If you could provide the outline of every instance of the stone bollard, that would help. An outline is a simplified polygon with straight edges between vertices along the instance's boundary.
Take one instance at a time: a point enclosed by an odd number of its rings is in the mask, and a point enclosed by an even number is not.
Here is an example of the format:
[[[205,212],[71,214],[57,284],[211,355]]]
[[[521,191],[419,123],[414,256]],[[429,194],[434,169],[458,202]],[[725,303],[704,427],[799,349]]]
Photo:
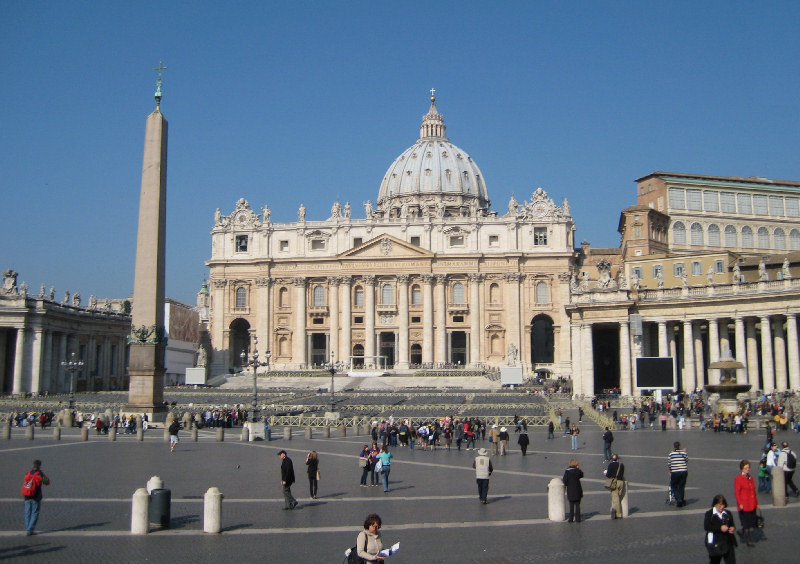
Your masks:
[[[198,440],[198,430],[196,427],[192,427],[191,432],[191,441],[193,442],[197,442]]]
[[[265,437],[264,440],[268,442],[272,440],[271,437],[272,431],[271,427],[266,427],[264,433],[265,433]]]
[[[5,440],[10,440],[11,436],[11,428],[10,423],[7,422],[2,425],[2,439]]]
[[[53,440],[57,441],[61,440],[61,428],[55,425],[52,429],[53,433]]]
[[[87,426],[83,425],[80,430],[81,440],[84,441],[88,441],[89,435],[89,429]]]
[[[330,432],[331,430],[330,426],[326,426],[324,429],[324,437],[326,438],[330,438],[331,432]]]
[[[163,480],[158,476],[152,476],[148,481],[146,485],[146,490],[149,495],[154,489],[163,489],[164,485]]]
[[[623,496],[621,500],[622,517],[629,517],[629,504],[628,485],[627,481],[623,481]]]
[[[108,434],[108,440],[112,442],[116,441],[117,430],[115,426],[111,426],[109,429]]]
[[[35,428],[34,425],[29,425],[25,427],[25,439],[28,440],[34,440],[34,432]]]
[[[164,442],[168,442],[169,440],[169,429],[168,425],[165,424],[163,431],[163,436]]]
[[[786,487],[784,471],[780,467],[773,467],[771,473],[772,491],[773,507],[782,507],[786,506]]]
[[[216,441],[219,442],[224,442],[224,428],[222,427],[217,427],[216,430]]]
[[[141,424],[141,419],[137,417],[137,426],[136,430],[137,436],[137,441],[142,442],[144,437],[144,430]]]
[[[240,441],[243,442],[249,442],[249,429],[247,426],[243,426],[241,430],[241,434]]]
[[[308,439],[312,439],[312,427],[308,426],[305,430],[305,438]]]
[[[347,428],[343,425],[338,427],[339,431],[339,437],[346,437],[347,435]]]
[[[140,488],[133,494],[132,501],[131,534],[138,535],[148,534],[149,530],[149,508],[150,498],[148,492],[145,488]]]
[[[223,495],[217,487],[210,487],[204,497],[204,532],[209,533],[221,533],[221,507]]]
[[[560,478],[553,478],[548,485],[548,519],[551,521],[564,522],[566,513],[565,508],[565,486]]]
[[[291,440],[292,438],[292,427],[290,426],[284,426],[283,429],[283,436],[284,440]]]

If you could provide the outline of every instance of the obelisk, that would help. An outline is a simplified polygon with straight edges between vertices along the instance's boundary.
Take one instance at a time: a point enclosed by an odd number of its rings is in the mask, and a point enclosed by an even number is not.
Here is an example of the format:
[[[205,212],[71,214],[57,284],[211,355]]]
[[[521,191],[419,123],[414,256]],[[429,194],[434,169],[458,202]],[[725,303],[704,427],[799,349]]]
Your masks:
[[[159,63],[157,89],[155,94],[156,108],[147,118],[145,134],[136,255],[129,362],[128,370],[130,378],[129,397],[126,411],[147,413],[152,421],[163,420],[166,410],[163,404],[163,393],[165,370],[166,333],[164,325],[165,279],[166,196],[167,158],[167,121],[160,111],[163,64]]]

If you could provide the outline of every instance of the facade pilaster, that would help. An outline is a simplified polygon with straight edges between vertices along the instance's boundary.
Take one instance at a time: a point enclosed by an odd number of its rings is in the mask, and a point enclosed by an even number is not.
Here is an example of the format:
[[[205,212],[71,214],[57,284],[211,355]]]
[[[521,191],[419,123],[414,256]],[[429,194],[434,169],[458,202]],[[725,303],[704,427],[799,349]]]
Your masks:
[[[620,383],[621,393],[624,397],[632,395],[631,353],[630,335],[629,322],[626,320],[619,323],[620,357]]]
[[[759,370],[758,345],[755,328],[755,319],[745,319],[746,327],[747,357],[747,367],[748,383],[752,386],[751,390],[760,390],[762,387],[759,382]]]
[[[57,393],[62,392],[69,391],[69,381],[68,383],[65,369],[61,365],[61,361],[70,360],[67,356],[68,344],[68,337],[66,333],[61,333],[59,337],[59,353],[56,366],[57,366],[57,376],[55,386]]]
[[[375,293],[376,277],[373,275],[366,275],[362,277],[364,285],[365,303],[365,357],[376,356],[375,312]],[[370,359],[369,362],[375,362],[375,359]]]
[[[745,328],[745,321],[743,317],[737,316],[734,320],[735,343],[736,355],[736,360],[742,364],[743,368],[737,370],[737,382],[742,383],[747,382],[747,375],[748,359]]]
[[[29,391],[37,395],[41,391],[43,366],[42,361],[43,356],[44,330],[40,327],[34,329],[33,334],[33,342],[31,376],[31,385]]]
[[[788,359],[788,369],[789,389],[796,390],[800,387],[800,344],[798,340],[797,314],[793,313],[787,313],[787,337]]]
[[[719,361],[720,357],[719,334],[719,320],[711,318],[708,320],[709,334],[709,362],[712,363]],[[720,370],[708,368],[708,379],[710,384],[719,384],[720,380]]]
[[[306,330],[307,306],[307,285],[305,277],[296,277],[291,280],[294,287],[295,329],[293,339],[293,364],[299,368],[305,368],[307,364]]]
[[[408,291],[409,275],[405,274],[401,274],[397,276],[398,292],[398,326],[397,343],[398,357],[396,361],[396,368],[404,370],[409,368],[409,295]]]
[[[768,394],[775,391],[775,375],[774,368],[771,323],[769,316],[760,316],[761,342],[763,391]]]
[[[774,360],[775,384],[778,392],[783,392],[787,390],[787,375],[786,352],[786,347],[785,336],[783,328],[783,318],[777,315],[773,320],[774,350]]]
[[[339,324],[340,320],[339,309],[339,279],[336,275],[327,277],[328,289],[329,323],[330,336],[329,334],[329,357],[332,352],[335,362],[341,361],[339,342],[340,344]]]
[[[211,338],[215,347],[213,353],[210,373],[227,371],[229,352],[229,344],[226,339],[227,335],[225,328],[225,317],[228,308],[228,304],[225,299],[225,294],[227,282],[225,279],[211,279],[211,287],[213,306],[210,311],[215,318],[210,321],[213,328]]]
[[[339,357],[342,360],[349,363],[352,352],[352,331],[351,283],[352,277],[348,275],[339,276],[339,288],[341,299],[341,333]]]
[[[438,274],[434,276],[436,282],[434,291],[435,297],[434,307],[435,315],[435,336],[434,361],[438,363],[443,363],[447,361],[446,323],[447,317],[447,307],[446,296],[447,276],[442,274]]]
[[[687,392],[693,392],[696,387],[696,377],[694,357],[694,345],[692,320],[683,320],[683,351],[684,355],[682,389]]]
[[[434,323],[433,318],[433,285],[434,279],[432,274],[423,274],[421,277],[423,284],[423,359],[423,363],[428,364],[434,362],[433,347],[433,327]]]
[[[480,286],[484,278],[483,274],[474,273],[467,276],[470,282],[470,355],[469,364],[474,366],[481,361],[480,345],[482,340],[480,326],[480,312],[482,308],[480,301]]]
[[[583,377],[584,370],[582,369],[583,355],[581,336],[582,327],[576,322],[570,322],[572,358],[572,369],[573,393],[578,396],[585,395],[589,395],[584,386]]]
[[[255,293],[255,303],[251,304],[251,311],[255,311],[256,315],[256,334],[264,354],[268,350],[271,350],[273,341],[271,331],[272,305],[271,302],[272,288],[274,280],[269,277],[260,277],[255,279],[256,292]]]
[[[514,344],[521,355],[522,348],[521,344],[520,319],[520,283],[523,277],[522,273],[516,272],[509,272],[504,275],[506,286],[506,295],[508,296],[506,313],[508,326],[507,331],[508,337],[506,345]]]

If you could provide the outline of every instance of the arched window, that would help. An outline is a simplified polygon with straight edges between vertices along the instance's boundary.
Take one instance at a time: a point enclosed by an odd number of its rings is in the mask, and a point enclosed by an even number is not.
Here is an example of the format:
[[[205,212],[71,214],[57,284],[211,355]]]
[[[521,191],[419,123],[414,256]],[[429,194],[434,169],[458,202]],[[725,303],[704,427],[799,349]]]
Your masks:
[[[412,286],[411,293],[411,305],[422,305],[422,298],[421,289],[419,285],[416,284]]]
[[[791,250],[800,250],[800,232],[796,229],[791,229],[789,236],[789,245]]]
[[[489,304],[501,304],[501,297],[499,285],[495,283],[491,283],[489,291]]]
[[[744,248],[754,248],[754,241],[753,232],[752,228],[748,226],[744,226],[742,229],[742,239],[741,246]]]
[[[316,285],[313,289],[313,307],[325,307],[325,290],[322,285]]]
[[[453,294],[453,304],[461,304],[465,303],[464,300],[464,287],[462,283],[456,282],[453,286],[452,290]]]
[[[418,365],[422,364],[422,349],[421,345],[417,344],[413,344],[410,348],[410,363],[413,365]]]
[[[386,283],[381,286],[381,303],[384,305],[392,305],[394,302],[394,294],[392,284]]]
[[[364,307],[364,291],[361,286],[357,286],[354,291],[354,305],[357,307]]]
[[[691,246],[703,246],[703,230],[702,226],[698,223],[693,223],[690,228]]]
[[[708,246],[720,247],[720,231],[719,226],[715,224],[711,224],[708,228]]]
[[[770,246],[770,239],[768,230],[764,227],[759,227],[757,234],[757,244],[758,248],[764,249],[768,249]]]
[[[784,230],[780,228],[776,228],[774,232],[774,243],[775,249],[780,250],[786,250],[786,239]]]
[[[238,309],[247,308],[247,293],[245,288],[241,287],[236,290],[236,296],[235,307]]]
[[[679,221],[674,223],[673,228],[673,240],[674,244],[682,245],[686,243],[686,230],[685,225]]]
[[[549,303],[548,294],[548,288],[546,282],[541,281],[536,284],[536,292],[535,299],[537,304],[544,304]]]
[[[735,227],[731,225],[727,225],[725,228],[725,247],[737,247],[737,231]]]

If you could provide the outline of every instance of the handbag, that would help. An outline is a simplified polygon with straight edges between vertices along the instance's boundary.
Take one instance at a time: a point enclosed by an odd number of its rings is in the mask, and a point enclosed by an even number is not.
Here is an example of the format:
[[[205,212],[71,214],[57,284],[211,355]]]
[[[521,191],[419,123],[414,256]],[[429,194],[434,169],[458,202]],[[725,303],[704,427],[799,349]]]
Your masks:
[[[317,470],[316,475],[316,480],[319,481],[320,479],[320,474],[319,470]]]
[[[756,516],[756,527],[760,529],[763,529],[765,525],[765,521],[763,516],[760,510]]]
[[[374,469],[376,473],[378,473],[382,471],[382,469],[383,465],[381,460],[378,460],[375,464]]]
[[[616,490],[618,486],[618,482],[617,477],[619,473],[619,466],[618,464],[616,473],[614,477],[607,477],[604,486],[604,488],[610,491]]]

